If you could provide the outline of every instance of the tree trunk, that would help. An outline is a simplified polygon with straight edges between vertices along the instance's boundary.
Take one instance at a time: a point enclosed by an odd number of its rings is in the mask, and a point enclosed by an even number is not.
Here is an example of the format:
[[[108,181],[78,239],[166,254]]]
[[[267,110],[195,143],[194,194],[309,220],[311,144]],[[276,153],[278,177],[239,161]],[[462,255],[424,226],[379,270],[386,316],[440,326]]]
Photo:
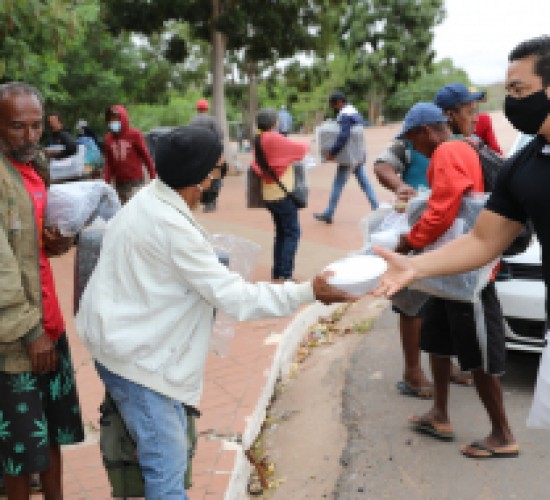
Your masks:
[[[368,114],[368,118],[371,125],[378,125],[382,124],[383,120],[382,111],[382,104],[384,97],[383,95],[375,90],[371,90],[368,94],[369,109]]]
[[[225,105],[224,83],[225,79],[225,69],[224,64],[226,48],[226,37],[220,32],[215,30],[214,26],[214,22],[221,13],[221,9],[220,0],[212,0],[212,13],[211,32],[212,54],[212,77],[213,99],[214,114],[224,133],[224,150],[229,153],[229,139],[227,119]]]
[[[255,63],[248,63],[246,66],[247,72],[249,92],[248,112],[250,121],[249,123],[250,129],[250,135],[252,141],[257,130],[256,129],[255,120],[258,109],[258,89],[257,66]]]

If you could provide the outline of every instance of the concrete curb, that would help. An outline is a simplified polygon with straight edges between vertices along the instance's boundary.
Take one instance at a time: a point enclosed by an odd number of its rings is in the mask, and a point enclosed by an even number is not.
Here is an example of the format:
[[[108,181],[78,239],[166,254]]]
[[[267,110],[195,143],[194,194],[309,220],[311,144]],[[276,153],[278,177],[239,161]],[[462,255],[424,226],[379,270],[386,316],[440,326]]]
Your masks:
[[[272,365],[268,369],[266,382],[255,408],[249,418],[243,435],[242,444],[228,443],[228,448],[237,450],[235,463],[224,498],[226,500],[243,500],[247,498],[246,490],[251,471],[251,466],[244,453],[252,444],[260,432],[261,428],[266,416],[268,406],[275,389],[276,383],[279,376],[286,378],[291,370],[292,362],[299,345],[311,325],[318,321],[320,317],[329,315],[338,308],[338,304],[327,306],[317,302],[301,310],[294,316],[283,332],[270,335],[264,342],[278,344]]]

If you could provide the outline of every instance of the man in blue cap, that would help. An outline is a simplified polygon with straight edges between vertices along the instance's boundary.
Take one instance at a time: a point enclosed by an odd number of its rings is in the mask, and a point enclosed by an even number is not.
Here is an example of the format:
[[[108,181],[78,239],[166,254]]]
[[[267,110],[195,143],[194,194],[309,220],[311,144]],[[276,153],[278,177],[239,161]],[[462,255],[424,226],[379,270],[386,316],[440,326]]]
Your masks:
[[[463,136],[467,137],[473,134],[477,118],[477,103],[485,97],[485,92],[471,92],[463,83],[455,82],[444,86],[437,91],[435,96],[434,103],[442,109],[449,120],[452,132],[456,136]]]
[[[336,174],[333,183],[328,206],[322,213],[314,213],[314,218],[330,225],[333,221],[333,216],[343,189],[349,178],[350,173],[353,172],[361,188],[366,195],[373,210],[378,207],[378,202],[375,193],[366,176],[364,168],[365,157],[362,162],[357,165],[338,165]],[[336,121],[340,126],[340,131],[333,146],[331,147],[327,156],[327,160],[333,160],[338,153],[343,149],[350,137],[351,129],[354,125],[364,125],[363,118],[356,108],[348,103],[345,94],[340,91],[334,91],[329,98],[329,105],[337,115]]]
[[[411,140],[419,135],[415,133],[422,127],[432,128],[436,132],[440,132],[442,137],[450,132],[446,125],[448,120],[439,107],[432,103],[426,102],[419,102],[410,109],[405,116],[402,129],[396,138],[382,154],[375,160],[374,171],[380,183],[389,190],[396,194],[398,202],[406,203],[409,199],[415,196],[417,191],[421,187],[429,187],[426,172],[429,162],[429,158],[415,148]],[[429,398],[433,396],[433,387],[422,370],[420,360],[420,330],[422,322],[422,310],[411,314],[400,309],[394,304],[393,310],[400,314],[400,333],[404,359],[404,368],[402,380],[397,383],[397,389],[401,394],[423,398]]]
[[[428,434],[438,439],[450,441],[455,437],[448,413],[449,384],[451,377],[451,357],[456,356],[463,371],[472,371],[475,387],[493,425],[489,440],[482,443],[475,443],[463,450],[465,456],[476,457],[483,453],[490,456],[517,456],[519,448],[507,420],[499,377],[505,370],[505,339],[502,313],[492,280],[480,293],[480,303],[476,306],[470,303],[433,297],[429,299],[424,309],[420,335],[420,348],[429,354],[434,387],[433,407],[423,415],[410,417],[410,424],[414,430]],[[485,183],[478,152],[465,141],[449,141],[450,135],[449,125],[443,123],[407,128],[410,122],[406,120],[401,134],[411,141],[414,149],[430,159],[426,175],[431,191],[426,210],[407,234],[402,236],[396,252],[406,254],[414,250],[421,250],[433,243],[450,228],[457,216],[462,199],[465,194],[485,191]],[[435,98],[452,95],[457,86],[448,87]],[[461,107],[476,102],[472,101],[454,107],[450,114],[454,120]],[[493,452],[485,451],[489,444]]]

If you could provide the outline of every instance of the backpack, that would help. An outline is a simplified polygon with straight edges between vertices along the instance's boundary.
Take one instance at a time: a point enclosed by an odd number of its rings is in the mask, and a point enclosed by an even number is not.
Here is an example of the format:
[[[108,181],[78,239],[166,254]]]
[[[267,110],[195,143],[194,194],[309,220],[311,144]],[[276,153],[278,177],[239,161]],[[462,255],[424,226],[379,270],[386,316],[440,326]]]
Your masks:
[[[480,160],[482,170],[485,189],[486,192],[492,192],[495,186],[497,177],[500,170],[504,164],[505,159],[488,147],[485,143],[467,139],[461,139],[475,149]]]
[[[491,149],[484,143],[466,139],[461,139],[476,150],[479,158],[482,170],[485,188],[485,192],[492,192],[496,184],[497,177],[506,160]],[[524,252],[529,246],[532,240],[533,234],[533,227],[531,222],[527,221],[522,230],[503,253],[504,256],[513,256]]]
[[[114,401],[106,390],[104,399],[100,406],[100,448],[102,459],[112,491],[112,498],[131,498],[144,496],[144,480],[137,456],[135,443],[131,437]],[[187,440],[188,458],[186,471],[182,471],[182,480],[187,491],[192,485],[192,462],[197,446],[197,433],[195,421],[199,414],[190,407],[185,407],[187,424]]]

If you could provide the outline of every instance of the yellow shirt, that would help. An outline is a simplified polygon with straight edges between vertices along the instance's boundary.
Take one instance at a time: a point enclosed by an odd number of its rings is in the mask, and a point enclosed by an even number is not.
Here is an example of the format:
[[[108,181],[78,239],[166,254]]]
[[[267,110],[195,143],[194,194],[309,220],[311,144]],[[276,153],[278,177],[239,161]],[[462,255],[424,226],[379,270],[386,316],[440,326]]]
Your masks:
[[[265,201],[275,201],[283,199],[286,195],[276,182],[268,183],[262,180],[262,196]],[[291,164],[286,170],[279,180],[290,193],[294,188],[295,181],[294,176],[294,169]]]

